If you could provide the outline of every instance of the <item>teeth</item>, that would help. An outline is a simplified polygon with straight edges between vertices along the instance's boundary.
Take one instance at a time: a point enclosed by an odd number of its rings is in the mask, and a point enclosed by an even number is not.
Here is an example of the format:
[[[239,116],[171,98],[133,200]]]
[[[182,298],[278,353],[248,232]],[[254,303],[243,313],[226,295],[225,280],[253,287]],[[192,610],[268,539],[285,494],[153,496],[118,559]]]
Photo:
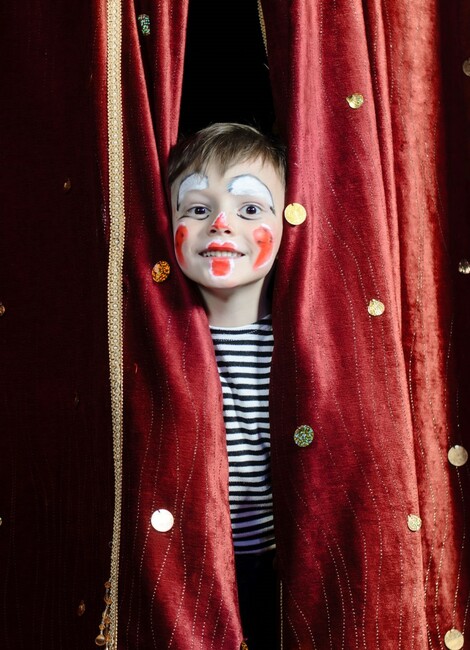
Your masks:
[[[234,251],[204,251],[202,254],[203,257],[208,258],[217,257],[234,258],[238,258],[242,256],[242,254]]]

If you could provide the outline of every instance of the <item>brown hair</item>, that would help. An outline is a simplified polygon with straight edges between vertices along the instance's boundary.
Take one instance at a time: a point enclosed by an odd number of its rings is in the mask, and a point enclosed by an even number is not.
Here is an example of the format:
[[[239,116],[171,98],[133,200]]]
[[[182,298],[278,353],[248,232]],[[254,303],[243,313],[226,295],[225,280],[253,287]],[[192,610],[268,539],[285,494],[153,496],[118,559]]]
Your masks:
[[[230,165],[259,158],[273,166],[284,183],[286,175],[286,153],[284,145],[273,137],[265,135],[253,127],[235,123],[215,123],[178,142],[170,152],[168,167],[168,178],[170,186],[185,170],[199,172],[204,172],[206,166],[213,161],[220,165],[220,171],[222,175]]]

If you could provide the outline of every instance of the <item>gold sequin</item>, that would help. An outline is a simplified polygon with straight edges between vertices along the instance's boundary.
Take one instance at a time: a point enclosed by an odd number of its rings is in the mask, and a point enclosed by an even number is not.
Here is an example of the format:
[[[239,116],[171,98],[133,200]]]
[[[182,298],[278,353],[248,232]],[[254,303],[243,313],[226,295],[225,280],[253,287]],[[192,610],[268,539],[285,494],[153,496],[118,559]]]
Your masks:
[[[240,645],[240,650],[249,650],[248,647],[248,646],[245,641],[242,641]]]
[[[469,58],[465,60],[462,65],[463,73],[464,71],[465,75],[470,76],[470,58]]]
[[[448,454],[448,459],[451,464],[456,467],[460,467],[466,464],[468,460],[468,452],[464,447],[459,445],[455,445],[449,449]]]
[[[347,97],[346,96],[346,100],[351,108],[356,109],[360,108],[363,104],[364,102],[364,98],[362,94],[358,93],[354,93]]]
[[[77,609],[77,614],[80,618],[85,612],[86,608],[86,606],[83,600],[81,600]]]
[[[295,430],[294,435],[294,439],[295,443],[300,447],[305,447],[309,446],[312,442],[314,438],[314,431],[310,426],[306,425],[301,425]]]
[[[422,526],[422,522],[421,518],[417,515],[413,514],[409,514],[408,517],[407,524],[410,531],[415,532],[419,531],[420,530]]]
[[[104,646],[106,643],[106,639],[104,635],[103,634],[99,634],[95,639],[95,644],[98,646]]]
[[[460,260],[458,269],[461,274],[470,274],[470,263],[467,259],[463,258],[465,259]]]
[[[70,178],[69,178],[64,181],[63,188],[64,192],[67,193],[71,190],[72,186],[72,183]]]
[[[170,266],[167,261],[161,260],[155,264],[152,270],[152,277],[155,282],[158,283],[164,282],[168,277],[170,273]]]
[[[461,650],[464,645],[464,637],[462,633],[458,630],[454,628],[448,630],[444,637],[444,641],[445,645],[448,650]]]
[[[369,303],[368,308],[368,313],[372,316],[380,316],[384,313],[385,309],[385,308],[384,304],[380,301],[376,299],[372,299]]]
[[[6,311],[6,307],[2,304],[4,303],[0,303],[0,317],[4,315]]]
[[[299,225],[303,223],[306,219],[307,215],[306,209],[301,204],[297,203],[292,203],[287,205],[284,211],[284,216],[287,222],[293,225]]]
[[[150,18],[148,14],[140,14],[137,18],[138,21],[140,26],[142,35],[147,36],[149,36],[151,32],[150,27]]]

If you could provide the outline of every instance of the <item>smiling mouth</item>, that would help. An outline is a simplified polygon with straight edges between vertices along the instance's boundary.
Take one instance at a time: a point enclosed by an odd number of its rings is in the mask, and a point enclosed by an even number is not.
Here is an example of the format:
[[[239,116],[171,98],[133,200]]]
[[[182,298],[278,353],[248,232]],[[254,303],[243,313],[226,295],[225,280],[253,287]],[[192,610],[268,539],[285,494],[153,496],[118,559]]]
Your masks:
[[[242,253],[236,251],[220,250],[207,250],[200,253],[201,256],[205,258],[228,258],[233,259],[240,258],[244,256]]]
[[[201,251],[200,255],[205,258],[224,258],[235,259],[240,258],[244,256],[244,254],[237,250],[234,245],[230,242],[220,243],[222,242],[211,242],[205,250]]]

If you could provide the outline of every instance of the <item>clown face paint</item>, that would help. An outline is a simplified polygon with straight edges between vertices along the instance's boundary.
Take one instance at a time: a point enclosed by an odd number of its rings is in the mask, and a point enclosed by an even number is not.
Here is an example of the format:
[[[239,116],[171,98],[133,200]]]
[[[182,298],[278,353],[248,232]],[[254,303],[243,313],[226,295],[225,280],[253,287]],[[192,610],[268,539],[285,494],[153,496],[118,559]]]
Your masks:
[[[229,184],[227,189],[232,194],[236,196],[249,196],[254,198],[258,197],[266,201],[272,211],[274,211],[273,198],[271,193],[267,186],[256,177],[249,174],[236,176]]]
[[[210,272],[215,277],[228,277],[233,271],[235,264],[235,259],[239,259],[241,255],[236,248],[231,242],[224,242],[216,240],[210,243],[207,248],[202,254],[205,258],[210,260]]]
[[[193,173],[172,184],[172,211],[175,251],[178,262],[185,275],[197,284],[210,314],[212,301],[218,301],[225,308],[237,294],[237,313],[244,312],[246,308],[256,315],[258,302],[280,245],[283,225],[284,185],[276,170],[268,163],[256,159],[237,163],[220,172],[220,164],[213,162],[206,165],[203,173]]]
[[[233,270],[234,264],[233,260],[225,259],[211,259],[211,272],[214,277],[227,277],[231,274]]]
[[[193,173],[183,179],[179,187],[178,193],[177,206],[179,206],[184,199],[187,192],[192,191],[203,190],[208,187],[208,180],[207,176],[197,173]]]
[[[273,255],[274,241],[273,233],[270,227],[264,224],[254,230],[253,235],[256,243],[260,250],[259,254],[254,265],[254,269],[260,268],[271,261]]]
[[[188,236],[188,229],[184,224],[180,224],[177,229],[175,233],[174,243],[175,247],[175,251],[178,262],[181,267],[185,267],[186,263],[183,250],[183,245],[186,240]]]
[[[229,228],[229,224],[228,224],[226,215],[223,211],[217,217],[212,225],[215,229],[220,230],[226,229]]]

